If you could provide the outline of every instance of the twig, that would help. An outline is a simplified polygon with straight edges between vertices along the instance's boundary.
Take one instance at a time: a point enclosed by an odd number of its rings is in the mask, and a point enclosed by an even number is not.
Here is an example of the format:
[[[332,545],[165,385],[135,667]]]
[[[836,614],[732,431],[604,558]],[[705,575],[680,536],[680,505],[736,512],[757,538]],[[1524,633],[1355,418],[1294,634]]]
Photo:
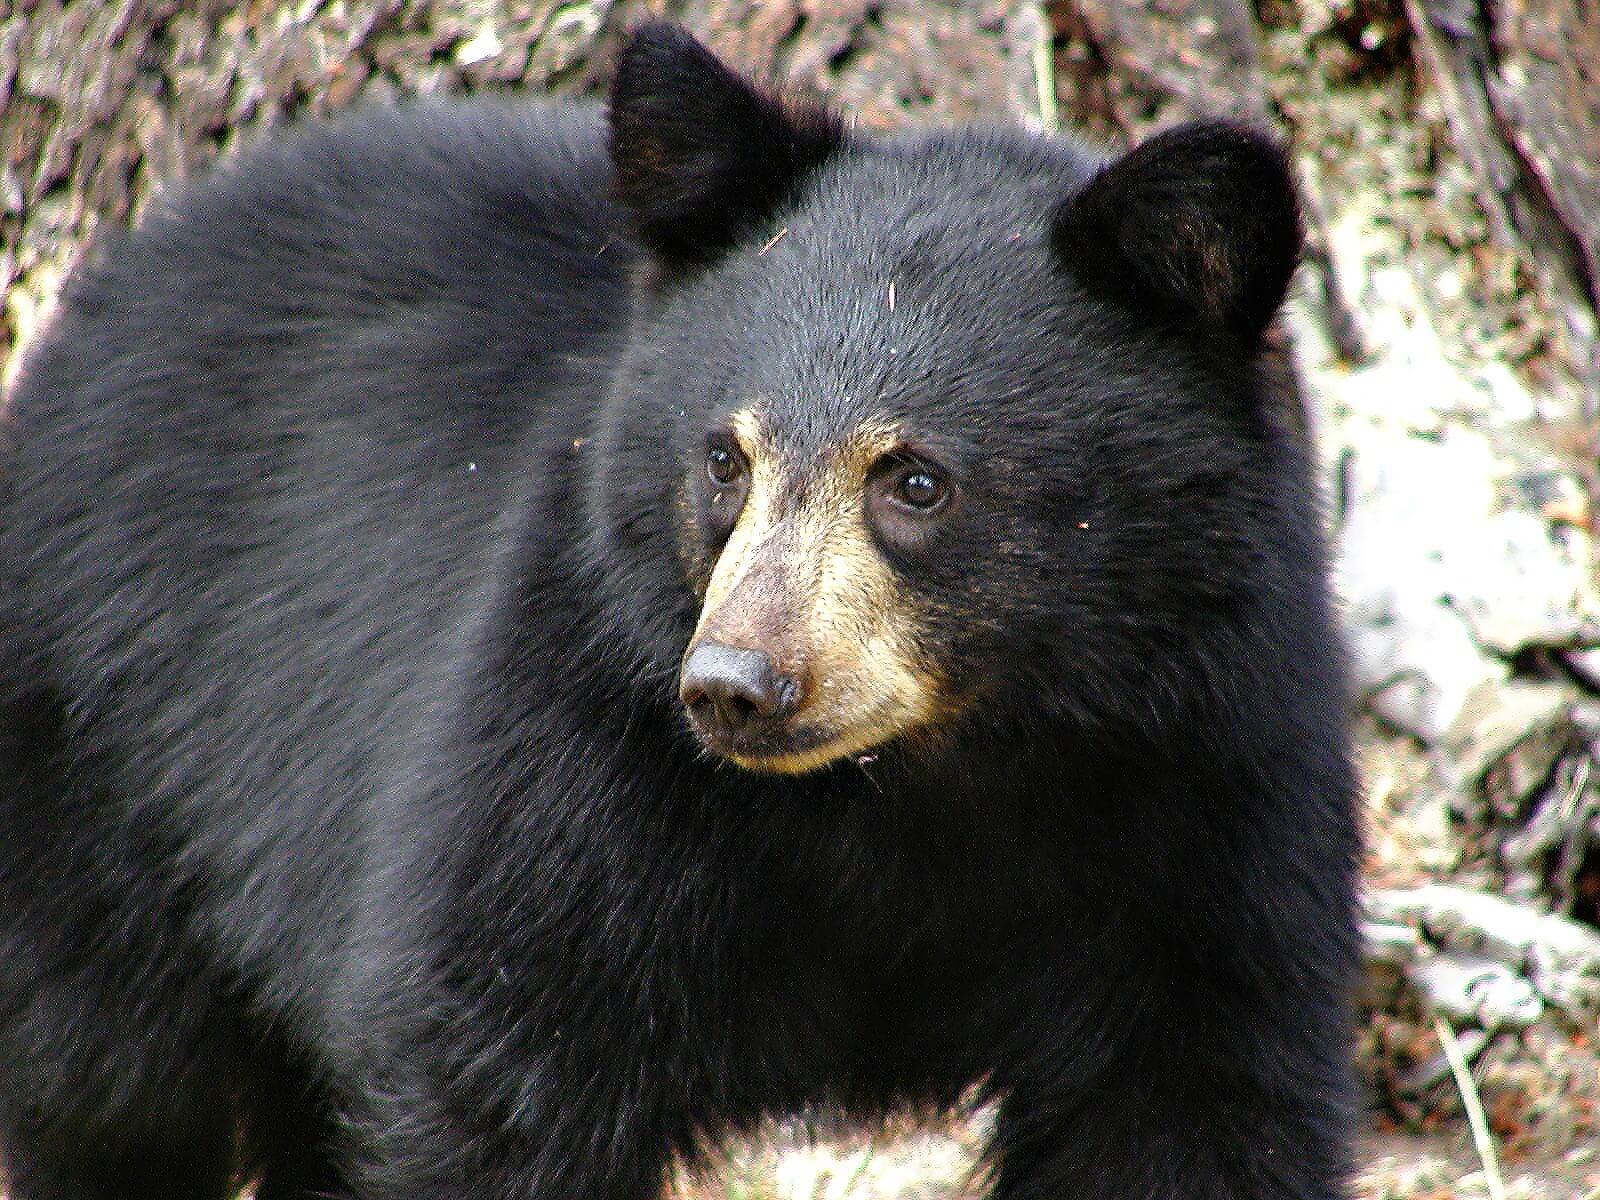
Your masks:
[[[1047,32],[1036,43],[1033,49],[1032,62],[1039,107],[1040,122],[1045,132],[1054,133],[1059,131],[1059,117],[1053,69],[1053,44]]]
[[[874,1157],[874,1147],[869,1143],[863,1152],[859,1163],[848,1179],[843,1190],[838,1193],[841,1197],[848,1197],[856,1187],[865,1177]]]
[[[1434,1016],[1434,1027],[1451,1069],[1467,1115],[1474,1145],[1483,1168],[1490,1200],[1505,1200],[1506,1195],[1492,1138],[1477,1088],[1455,1035],[1447,1021],[1441,1016]]]

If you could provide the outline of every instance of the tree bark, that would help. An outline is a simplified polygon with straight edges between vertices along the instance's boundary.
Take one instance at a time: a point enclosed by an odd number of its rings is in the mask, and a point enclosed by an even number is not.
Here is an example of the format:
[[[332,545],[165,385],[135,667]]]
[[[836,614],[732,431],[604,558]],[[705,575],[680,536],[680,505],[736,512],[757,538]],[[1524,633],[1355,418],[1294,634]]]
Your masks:
[[[1438,89],[1456,146],[1474,170],[1479,198],[1498,240],[1521,250],[1541,286],[1565,318],[1568,356],[1587,367],[1590,380],[1589,416],[1600,415],[1600,123],[1600,9],[1589,0],[1405,0],[1427,76]]]

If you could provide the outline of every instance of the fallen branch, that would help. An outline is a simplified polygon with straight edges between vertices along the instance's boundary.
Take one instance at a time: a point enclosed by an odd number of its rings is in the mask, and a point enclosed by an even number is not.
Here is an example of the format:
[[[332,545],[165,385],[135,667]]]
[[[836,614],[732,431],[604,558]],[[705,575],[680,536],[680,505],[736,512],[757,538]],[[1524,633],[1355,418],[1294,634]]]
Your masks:
[[[1441,1015],[1434,1018],[1434,1027],[1451,1069],[1466,1112],[1474,1145],[1483,1168],[1490,1200],[1505,1200],[1505,1190],[1492,1137],[1478,1091],[1460,1046],[1448,1022]]]

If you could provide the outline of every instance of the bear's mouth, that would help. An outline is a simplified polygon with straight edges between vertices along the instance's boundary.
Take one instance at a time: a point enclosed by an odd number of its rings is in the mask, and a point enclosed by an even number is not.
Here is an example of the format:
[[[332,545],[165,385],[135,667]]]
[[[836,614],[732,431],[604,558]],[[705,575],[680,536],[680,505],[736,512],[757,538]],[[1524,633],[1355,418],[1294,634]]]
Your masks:
[[[702,745],[709,751],[746,769],[770,773],[799,773],[825,764],[847,752],[832,748],[838,739],[834,733],[820,729],[800,727],[766,731],[746,730],[731,732],[702,726],[692,721]]]
[[[845,730],[814,727],[788,728],[780,731],[724,733],[696,726],[695,733],[706,750],[746,770],[763,774],[798,775],[812,772],[850,758],[867,762],[886,741],[895,738],[895,731],[887,731],[875,725],[865,725]]]

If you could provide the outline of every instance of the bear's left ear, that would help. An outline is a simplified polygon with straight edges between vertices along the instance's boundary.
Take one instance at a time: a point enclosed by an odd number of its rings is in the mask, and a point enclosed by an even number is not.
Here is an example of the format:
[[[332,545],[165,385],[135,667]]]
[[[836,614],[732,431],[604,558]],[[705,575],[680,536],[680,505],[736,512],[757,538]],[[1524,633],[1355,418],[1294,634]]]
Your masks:
[[[843,131],[838,121],[822,109],[788,108],[751,86],[680,26],[652,21],[634,29],[619,56],[610,95],[610,146],[619,201],[631,211],[646,242],[673,265],[703,262],[730,247],[754,225],[774,212],[804,176],[843,143]]]
[[[1283,300],[1301,248],[1302,234],[1296,193],[1283,150],[1263,135],[1221,122],[1199,122],[1162,133],[1108,166],[1058,212],[1054,233],[1055,249],[1089,286],[1126,304],[1146,308],[1203,332],[1227,332],[1252,350]]]

